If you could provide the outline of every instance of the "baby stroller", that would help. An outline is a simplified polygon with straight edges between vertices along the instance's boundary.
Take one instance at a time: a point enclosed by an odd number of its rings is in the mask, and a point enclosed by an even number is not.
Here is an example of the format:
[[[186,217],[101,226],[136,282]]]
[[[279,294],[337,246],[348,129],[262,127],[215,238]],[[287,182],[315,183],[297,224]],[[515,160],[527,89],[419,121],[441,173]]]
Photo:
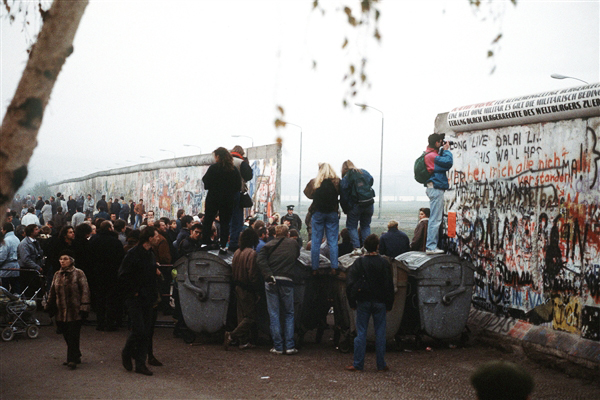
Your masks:
[[[3,341],[11,341],[16,334],[26,333],[29,338],[34,339],[38,337],[39,333],[39,321],[33,317],[32,313],[36,308],[36,303],[35,298],[41,289],[36,291],[30,300],[25,299],[23,294],[19,295],[13,294],[0,285],[0,326],[3,327],[1,333],[1,337]]]

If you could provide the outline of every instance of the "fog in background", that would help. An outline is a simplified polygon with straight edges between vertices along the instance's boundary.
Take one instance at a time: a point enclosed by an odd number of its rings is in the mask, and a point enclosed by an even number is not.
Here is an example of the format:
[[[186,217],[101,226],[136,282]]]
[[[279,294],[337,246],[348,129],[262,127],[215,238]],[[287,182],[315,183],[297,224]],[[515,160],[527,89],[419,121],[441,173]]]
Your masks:
[[[330,162],[338,171],[346,158],[374,175],[376,192],[379,187],[381,113],[341,104],[347,85],[341,81],[350,63],[366,57],[371,89],[361,88],[355,102],[368,104],[384,112],[383,190],[384,200],[405,196],[424,196],[424,189],[411,178],[414,159],[425,149],[427,136],[432,132],[436,115],[462,105],[575,86],[578,81],[550,79],[552,73],[570,75],[591,82],[599,82],[600,12],[598,1],[564,2],[519,0],[517,8],[505,1],[497,10],[504,10],[502,20],[474,16],[466,0],[442,1],[381,1],[380,42],[362,36],[363,31],[349,28],[343,12],[335,12],[341,1],[320,1],[328,13],[313,12],[311,0],[261,1],[90,1],[74,41],[74,52],[67,60],[49,101],[24,187],[45,179],[50,183],[99,171],[169,158],[196,154],[213,152],[214,148],[271,144],[280,136],[283,142],[282,204],[295,201],[298,191],[299,129],[293,126],[275,130],[276,105],[285,107],[285,120],[303,127],[302,188],[316,174],[318,162]],[[10,25],[4,14],[1,20],[1,109],[4,116],[27,60],[28,37],[35,35],[35,23],[24,33],[20,24]],[[489,74],[493,65],[486,53],[499,31],[503,34],[495,59],[496,73]],[[360,2],[348,1],[357,16]],[[345,36],[351,41],[348,47],[341,49]],[[232,138],[232,134],[252,137]]]

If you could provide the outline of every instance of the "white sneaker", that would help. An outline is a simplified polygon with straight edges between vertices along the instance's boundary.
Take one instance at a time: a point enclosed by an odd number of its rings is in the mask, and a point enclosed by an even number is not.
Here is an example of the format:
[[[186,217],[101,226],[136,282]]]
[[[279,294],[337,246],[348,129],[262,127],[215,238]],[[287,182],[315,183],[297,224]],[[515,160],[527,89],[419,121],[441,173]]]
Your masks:
[[[295,348],[291,348],[293,349],[287,349],[285,352],[286,355],[293,355],[298,353],[298,350]]]
[[[426,250],[426,254],[430,255],[437,254],[444,254],[445,252],[444,250],[437,248],[433,250]]]
[[[274,348],[272,348],[271,350],[270,348],[270,353],[278,355],[282,355],[283,353],[283,351],[278,350]]]

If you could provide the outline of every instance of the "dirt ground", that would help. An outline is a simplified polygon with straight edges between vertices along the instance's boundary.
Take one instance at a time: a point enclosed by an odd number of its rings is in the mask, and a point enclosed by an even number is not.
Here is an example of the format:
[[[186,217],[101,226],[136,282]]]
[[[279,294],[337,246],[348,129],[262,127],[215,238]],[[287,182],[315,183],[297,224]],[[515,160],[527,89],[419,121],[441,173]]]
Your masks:
[[[178,399],[201,398],[357,398],[444,399],[475,399],[474,392],[469,383],[469,377],[479,365],[489,360],[504,359],[522,364],[534,377],[536,385],[533,399],[589,399],[600,398],[600,389],[598,385],[569,377],[559,372],[537,365],[520,355],[506,354],[480,344],[473,336],[466,348],[450,348],[447,343],[428,343],[432,350],[415,349],[409,342],[403,351],[389,345],[386,360],[391,370],[386,373],[376,372],[374,350],[368,350],[364,373],[346,372],[343,367],[352,363],[352,354],[342,354],[333,347],[331,330],[327,330],[321,344],[314,343],[314,332],[308,333],[306,344],[296,356],[279,356],[270,354],[268,343],[245,352],[235,348],[224,352],[219,336],[214,338],[200,337],[191,345],[173,337],[172,328],[157,328],[154,343],[156,357],[165,364],[161,367],[150,367],[155,375],[150,377],[126,371],[121,365],[120,353],[127,336],[127,331],[99,332],[92,326],[84,326],[81,335],[82,364],[73,372],[61,364],[66,358],[66,346],[61,335],[56,334],[54,326],[43,326],[37,340],[20,336],[10,342],[0,342],[0,399],[51,398],[91,398],[96,399],[165,398]]]

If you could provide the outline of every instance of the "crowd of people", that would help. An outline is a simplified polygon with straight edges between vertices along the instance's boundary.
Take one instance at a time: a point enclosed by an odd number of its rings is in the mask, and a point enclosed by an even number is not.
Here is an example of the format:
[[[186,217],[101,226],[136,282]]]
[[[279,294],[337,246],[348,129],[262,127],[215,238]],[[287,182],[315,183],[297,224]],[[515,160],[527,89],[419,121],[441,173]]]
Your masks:
[[[0,277],[4,286],[14,293],[19,293],[22,283],[35,289],[35,274],[24,275],[34,271],[46,277],[47,308],[56,318],[58,331],[63,333],[68,349],[66,365],[73,369],[80,363],[79,333],[89,311],[94,310],[97,320],[96,330],[114,332],[123,326],[125,310],[129,318],[130,335],[122,352],[123,366],[131,372],[134,358],[136,373],[152,375],[146,364],[161,366],[152,351],[152,337],[158,311],[178,319],[176,329],[184,324],[180,311],[171,308],[171,267],[177,259],[196,251],[217,250],[221,252],[233,252],[232,271],[238,310],[238,327],[225,335],[224,348],[238,342],[240,349],[251,348],[250,329],[256,320],[256,294],[265,291],[274,354],[294,354],[298,351],[294,342],[294,275],[292,269],[303,245],[301,236],[302,222],[291,204],[282,218],[276,212],[266,221],[244,218],[244,193],[253,175],[243,149],[238,145],[230,151],[221,146],[213,152],[214,161],[202,179],[207,192],[204,214],[186,215],[183,209],[178,210],[175,219],[159,217],[140,199],[136,202],[117,195],[106,200],[106,195],[95,201],[91,194],[75,196],[58,193],[47,198],[17,195],[7,213],[0,238]],[[321,254],[331,260],[331,275],[338,275],[338,258],[349,253],[357,259],[349,271],[347,290],[351,306],[357,310],[357,337],[355,341],[355,360],[349,371],[363,369],[366,326],[373,315],[377,336],[377,369],[388,370],[383,357],[385,345],[385,311],[391,308],[393,301],[393,287],[389,263],[382,255],[393,258],[410,250],[429,251],[428,207],[419,211],[420,220],[411,243],[396,221],[389,221],[388,231],[380,236],[370,233],[375,194],[371,175],[348,160],[341,165],[341,179],[329,163],[321,163],[316,177],[307,183],[304,193],[312,202],[304,223],[310,238],[305,249],[310,250],[313,273],[318,269]],[[340,231],[340,207],[346,216],[346,227]],[[370,288],[356,291],[357,285]]]

